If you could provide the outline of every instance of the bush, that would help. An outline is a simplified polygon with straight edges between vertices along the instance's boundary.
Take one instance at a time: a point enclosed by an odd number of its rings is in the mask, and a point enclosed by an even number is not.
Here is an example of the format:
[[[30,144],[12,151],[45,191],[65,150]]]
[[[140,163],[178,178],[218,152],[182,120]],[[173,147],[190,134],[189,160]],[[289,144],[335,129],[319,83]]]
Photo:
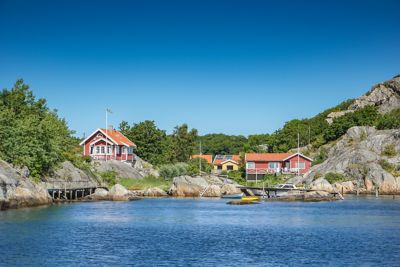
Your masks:
[[[384,148],[384,149],[381,154],[384,156],[393,157],[397,155],[397,154],[394,144],[390,144],[388,145]]]
[[[315,157],[313,162],[312,163],[313,166],[319,164],[320,164],[326,160],[328,156],[328,153],[326,149],[327,148],[321,147],[319,151],[319,154]]]
[[[395,169],[395,165],[390,163],[387,161],[383,159],[378,161],[379,165],[386,171],[390,173],[392,173]]]
[[[278,184],[283,183],[284,183],[283,179],[279,176],[274,174],[265,174],[263,178],[263,182],[267,185],[269,186]]]
[[[189,160],[188,164],[189,166],[188,170],[188,174],[193,176],[194,175],[198,175],[200,172],[199,166],[200,164],[199,160],[201,160],[201,166],[202,172],[209,173],[211,172],[213,168],[211,164],[210,164],[204,159],[194,158],[196,159],[193,159]]]
[[[332,184],[338,182],[343,182],[347,180],[345,176],[344,175],[339,173],[335,173],[329,172],[330,173],[326,173],[324,177],[328,182]]]
[[[102,178],[104,182],[106,182],[109,187],[110,187],[116,184],[117,182],[117,173],[114,171],[108,171],[100,173],[99,174],[101,178]]]
[[[246,179],[243,177],[243,173],[239,171],[231,171],[227,174],[229,178],[238,183],[244,185],[246,183]]]
[[[381,116],[377,123],[377,129],[396,129],[400,128],[400,108],[398,109],[396,109],[388,113]]]
[[[189,171],[189,165],[185,163],[175,163],[177,164],[172,164],[162,165],[159,172],[161,177],[165,178],[166,179],[170,179],[178,176],[187,175]]]

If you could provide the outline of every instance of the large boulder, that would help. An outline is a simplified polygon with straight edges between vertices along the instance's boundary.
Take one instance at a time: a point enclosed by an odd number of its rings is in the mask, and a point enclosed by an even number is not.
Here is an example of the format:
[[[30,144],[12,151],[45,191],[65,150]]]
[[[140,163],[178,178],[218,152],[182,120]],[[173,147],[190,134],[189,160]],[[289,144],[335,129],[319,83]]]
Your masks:
[[[115,184],[110,190],[108,194],[111,201],[126,201],[130,200],[133,196],[133,194],[120,184]]]
[[[87,188],[91,187],[92,188],[96,187],[100,185],[95,176],[76,167],[69,161],[65,161],[54,171],[47,175],[42,179],[41,186],[48,189],[57,188],[62,188],[66,187],[71,189],[80,188],[86,187]]]
[[[110,196],[108,191],[106,189],[102,188],[97,188],[94,193],[86,197],[87,198],[85,199],[98,201],[103,200],[110,200]]]
[[[118,177],[136,179],[142,179],[145,175],[145,173],[139,168],[134,168],[131,163],[128,163],[115,160],[110,160],[108,161],[93,161],[93,167],[95,171],[95,172],[100,173],[108,172],[110,171],[115,172]]]
[[[182,176],[178,176],[180,177],[175,177],[171,186],[169,190],[168,189],[168,194],[175,197],[199,197],[208,185],[207,181],[204,178],[200,177]]]
[[[326,179],[322,178],[318,178],[317,180],[313,181],[310,185],[310,189],[315,190],[331,192],[333,191],[333,187],[332,186]]]
[[[165,191],[157,187],[153,187],[155,188],[150,188],[143,190],[138,190],[132,192],[137,196],[142,197],[167,197],[168,195]]]
[[[203,197],[221,197],[221,187],[217,185],[209,185],[205,190],[203,194]]]
[[[32,206],[43,205],[52,203],[52,199],[46,190],[38,185],[34,183],[29,179],[23,176],[19,173],[11,166],[4,161],[0,160],[0,210],[11,208],[18,208]]]
[[[241,193],[241,190],[234,184],[224,184],[221,188],[221,194],[226,195],[237,194]]]

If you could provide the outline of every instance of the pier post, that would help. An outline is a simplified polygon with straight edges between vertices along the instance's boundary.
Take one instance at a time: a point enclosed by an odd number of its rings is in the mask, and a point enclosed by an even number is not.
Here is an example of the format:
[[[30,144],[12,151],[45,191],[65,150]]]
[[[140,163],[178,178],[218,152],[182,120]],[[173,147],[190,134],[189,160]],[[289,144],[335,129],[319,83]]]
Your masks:
[[[61,191],[59,188],[58,193],[58,199],[60,199]]]
[[[77,199],[77,190],[75,188],[75,199]]]
[[[378,198],[379,196],[378,187],[375,187],[375,197]]]

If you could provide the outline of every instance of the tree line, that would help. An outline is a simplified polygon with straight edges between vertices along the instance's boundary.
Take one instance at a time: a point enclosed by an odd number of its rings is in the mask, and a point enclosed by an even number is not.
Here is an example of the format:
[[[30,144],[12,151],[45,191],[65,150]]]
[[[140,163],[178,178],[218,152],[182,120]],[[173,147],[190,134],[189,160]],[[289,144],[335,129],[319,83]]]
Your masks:
[[[137,145],[137,155],[156,166],[181,162],[188,162],[190,172],[197,172],[197,163],[190,161],[191,155],[199,153],[199,145],[201,141],[203,154],[238,154],[242,152],[285,152],[297,146],[297,134],[300,133],[300,146],[311,144],[317,148],[326,143],[335,140],[341,136],[352,126],[374,126],[380,129],[391,129],[400,128],[400,108],[383,115],[378,112],[376,107],[368,106],[338,118],[330,124],[325,119],[330,112],[346,110],[354,101],[347,100],[337,106],[327,110],[311,118],[303,119],[296,119],[286,122],[282,128],[270,134],[258,134],[246,136],[241,135],[209,134],[199,136],[197,130],[185,124],[177,125],[171,134],[167,134],[165,130],[158,128],[154,121],[148,120],[130,125],[127,121],[122,121],[119,126],[119,130]],[[40,177],[55,169],[59,163],[68,160],[81,169],[87,167],[88,158],[83,157],[78,138],[74,137],[74,132],[68,128],[66,121],[59,117],[56,110],[50,110],[45,99],[37,99],[27,85],[22,80],[18,80],[11,89],[3,89],[0,93],[0,158],[16,166],[27,166],[32,177]]]

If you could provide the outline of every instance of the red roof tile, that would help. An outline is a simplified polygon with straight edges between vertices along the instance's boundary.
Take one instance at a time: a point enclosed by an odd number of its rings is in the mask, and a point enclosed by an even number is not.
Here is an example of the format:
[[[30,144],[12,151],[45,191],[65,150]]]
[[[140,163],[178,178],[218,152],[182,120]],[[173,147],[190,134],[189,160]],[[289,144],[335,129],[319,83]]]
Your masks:
[[[282,161],[292,155],[294,155],[294,153],[246,153],[245,156],[246,161]]]
[[[118,145],[126,145],[136,147],[136,145],[120,132],[114,129],[113,130],[105,129],[101,128],[101,131],[108,135],[109,138],[116,142],[117,142]]]

